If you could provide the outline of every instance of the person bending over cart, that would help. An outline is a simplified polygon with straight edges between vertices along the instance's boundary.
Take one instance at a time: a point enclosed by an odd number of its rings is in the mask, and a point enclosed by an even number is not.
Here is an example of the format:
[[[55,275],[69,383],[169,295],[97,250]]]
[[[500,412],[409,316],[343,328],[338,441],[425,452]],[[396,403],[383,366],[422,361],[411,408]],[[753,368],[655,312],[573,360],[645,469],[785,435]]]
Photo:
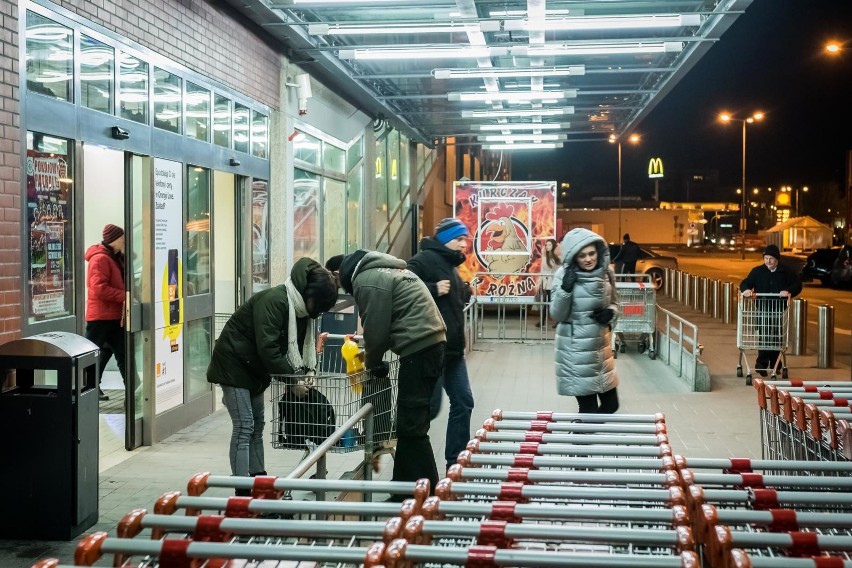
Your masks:
[[[760,299],[768,304],[759,308],[761,312],[769,313],[777,309],[786,309],[787,300],[799,294],[802,289],[801,281],[790,269],[780,263],[780,251],[776,245],[770,243],[763,252],[763,264],[753,268],[741,283],[739,288],[744,297],[750,297],[754,294],[778,294],[779,300],[765,299]],[[755,366],[755,370],[762,376],[766,377],[769,369],[775,369],[780,352],[776,350],[758,350]],[[760,331],[768,335],[779,336],[782,331],[777,324],[759,326]],[[767,341],[771,345],[779,341]]]
[[[580,413],[615,413],[619,406],[617,391],[618,380],[611,344],[611,327],[617,314],[617,300],[614,275],[609,267],[608,246],[602,237],[587,229],[579,228],[567,232],[561,246],[564,253],[564,264],[555,272],[550,308],[551,316],[559,322],[555,336],[557,390],[560,395],[577,397]]]
[[[229,453],[232,476],[265,475],[263,440],[264,416],[264,393],[271,383],[271,375],[293,375],[316,369],[316,344],[313,322],[308,322],[334,306],[338,295],[336,282],[331,273],[312,259],[302,257],[294,265],[284,284],[264,290],[252,296],[229,318],[216,342],[207,372],[208,382],[221,385],[223,393],[223,403],[229,412],[233,427]],[[291,387],[296,396],[304,397],[306,386],[296,384]],[[250,495],[250,490],[238,490],[237,494]]]
[[[399,366],[396,425],[397,442],[392,481],[415,481],[422,478],[430,479],[433,489],[438,480],[437,467],[428,434],[430,426],[430,400],[442,371],[446,341],[446,329],[440,313],[427,287],[419,277],[407,269],[405,261],[383,253],[358,250],[345,258],[340,268],[340,282],[343,289],[353,296],[361,316],[365,351],[365,364],[371,376],[364,390],[369,390],[369,382],[387,378],[388,367],[383,362],[383,356],[388,349],[400,356]]]

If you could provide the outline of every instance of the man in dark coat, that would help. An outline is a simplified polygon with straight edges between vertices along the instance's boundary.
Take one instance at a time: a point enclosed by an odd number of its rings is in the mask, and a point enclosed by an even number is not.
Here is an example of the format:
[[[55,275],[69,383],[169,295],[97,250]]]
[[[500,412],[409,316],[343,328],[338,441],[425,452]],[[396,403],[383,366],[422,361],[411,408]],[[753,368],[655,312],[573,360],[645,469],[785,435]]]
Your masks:
[[[388,366],[383,360],[386,351],[390,350],[399,356],[396,426],[397,443],[392,480],[397,481],[415,481],[426,477],[435,486],[438,478],[436,464],[428,434],[430,425],[430,401],[442,369],[446,339],[446,329],[439,311],[426,285],[413,273],[406,269],[406,262],[388,254],[358,250],[345,258],[340,268],[340,286],[354,298],[361,315],[365,350],[365,365],[370,375],[364,389],[367,401],[374,402],[377,422],[381,423],[387,405],[376,385],[387,384]],[[380,396],[370,397],[369,392],[377,392]]]
[[[755,332],[761,333],[768,345],[780,344],[781,337],[781,318],[771,316],[786,308],[788,299],[796,296],[802,291],[802,285],[798,277],[788,268],[780,263],[780,251],[776,245],[770,243],[763,252],[764,263],[752,269],[748,275],[740,284],[740,290],[743,296],[747,298],[757,294],[770,294],[777,295],[777,299],[763,298],[757,300],[756,312],[764,319],[755,323]],[[780,351],[776,349],[764,349],[758,351],[755,369],[761,376],[767,376],[769,370],[775,370]]]
[[[316,350],[311,319],[315,319],[336,304],[338,292],[335,280],[329,272],[312,259],[302,258],[295,263],[286,282],[255,294],[239,307],[229,319],[216,342],[207,372],[208,382],[221,385],[223,393],[223,401],[232,420],[233,428],[229,454],[233,476],[265,475],[263,443],[264,413],[264,393],[269,386],[273,375],[294,376],[316,369]],[[304,396],[307,390],[293,378],[293,391],[296,396]]]
[[[458,454],[464,450],[470,438],[470,422],[474,402],[464,356],[465,350],[465,330],[463,310],[471,295],[470,287],[461,280],[456,267],[464,262],[469,230],[459,219],[447,218],[437,224],[434,238],[427,237],[421,240],[421,252],[409,259],[408,268],[423,280],[437,305],[447,327],[447,343],[443,371],[432,396],[430,407],[430,417],[433,421],[441,409],[442,389],[447,392],[450,404],[446,435],[445,454],[447,468],[456,463]]]
[[[636,274],[636,263],[639,257],[640,251],[640,247],[630,239],[629,233],[623,234],[623,242],[619,251],[613,260],[617,268],[621,264],[620,274]]]

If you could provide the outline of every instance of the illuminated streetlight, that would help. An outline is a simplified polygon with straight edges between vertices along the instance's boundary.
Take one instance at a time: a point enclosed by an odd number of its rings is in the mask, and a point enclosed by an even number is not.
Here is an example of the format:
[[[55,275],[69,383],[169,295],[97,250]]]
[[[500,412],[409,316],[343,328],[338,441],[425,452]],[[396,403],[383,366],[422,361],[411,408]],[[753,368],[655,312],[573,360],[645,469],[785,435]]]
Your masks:
[[[725,123],[734,122],[742,122],[742,188],[746,189],[746,128],[747,124],[763,120],[766,115],[762,112],[758,111],[747,117],[743,118],[737,118],[726,112],[720,113],[719,120]],[[745,259],[745,240],[746,224],[745,207],[746,203],[745,198],[746,192],[743,190],[740,217],[741,251],[741,258]]]
[[[622,232],[622,148],[621,139],[613,133],[609,137],[609,142],[617,145],[618,171],[618,237],[621,238]],[[628,142],[635,145],[640,141],[640,137],[636,133],[629,135]]]

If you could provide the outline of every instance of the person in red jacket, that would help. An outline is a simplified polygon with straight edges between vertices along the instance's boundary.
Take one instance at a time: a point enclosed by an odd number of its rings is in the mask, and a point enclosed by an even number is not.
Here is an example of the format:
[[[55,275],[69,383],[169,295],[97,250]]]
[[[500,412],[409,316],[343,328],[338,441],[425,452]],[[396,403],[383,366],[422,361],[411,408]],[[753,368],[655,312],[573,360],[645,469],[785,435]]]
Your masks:
[[[99,399],[103,401],[110,399],[100,388],[100,382],[103,370],[110,358],[114,355],[122,378],[126,383],[125,368],[125,341],[123,323],[125,292],[124,267],[124,248],[125,240],[123,228],[108,223],[103,229],[102,242],[90,246],[83,257],[88,262],[87,285],[86,321],[85,337],[97,345],[100,350],[99,356],[98,379]]]

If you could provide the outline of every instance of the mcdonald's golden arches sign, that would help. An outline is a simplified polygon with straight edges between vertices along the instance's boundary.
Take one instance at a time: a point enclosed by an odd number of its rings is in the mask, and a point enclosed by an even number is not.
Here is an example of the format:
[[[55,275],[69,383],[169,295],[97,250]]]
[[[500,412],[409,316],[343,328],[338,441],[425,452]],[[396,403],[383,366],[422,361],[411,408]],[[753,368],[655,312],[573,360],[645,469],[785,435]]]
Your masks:
[[[660,178],[664,177],[663,163],[661,158],[651,158],[649,162],[648,169],[648,178]]]

